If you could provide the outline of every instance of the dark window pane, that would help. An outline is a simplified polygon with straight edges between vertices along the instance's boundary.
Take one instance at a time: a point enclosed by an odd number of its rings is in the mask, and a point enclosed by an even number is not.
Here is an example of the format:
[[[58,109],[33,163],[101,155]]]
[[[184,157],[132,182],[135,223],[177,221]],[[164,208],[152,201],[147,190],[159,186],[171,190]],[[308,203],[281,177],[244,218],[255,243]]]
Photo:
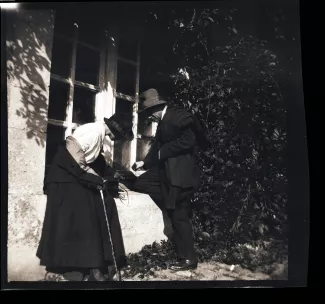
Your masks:
[[[137,139],[137,150],[136,161],[142,161],[146,156],[149,151],[150,147],[150,145],[151,141],[149,139],[145,138],[140,138],[142,139]]]
[[[55,22],[54,26],[55,32],[56,33],[63,35],[71,39],[75,38],[74,37],[75,29],[74,22],[75,24],[74,19],[72,15],[72,12],[65,9],[57,9],[55,13]]]
[[[117,169],[124,170],[128,170],[130,167],[130,154],[131,142],[124,140],[119,140],[114,142],[114,167]],[[118,113],[130,113],[130,120],[132,120],[133,103],[131,102],[116,98],[116,105],[115,112]]]
[[[143,160],[148,152],[150,147],[150,139],[152,136],[152,123],[148,123],[144,116],[139,115],[138,124],[138,134],[141,135],[141,138],[137,140],[137,161]]]
[[[70,9],[68,7],[64,9],[56,9],[55,16],[55,28],[56,32],[61,34],[70,38],[74,38],[75,28],[76,28],[74,24],[76,23],[78,27],[78,40],[82,41],[95,47],[100,47],[101,43],[101,38],[103,35],[103,27],[101,23],[103,21],[94,14],[83,8],[78,9],[74,8]]]
[[[121,28],[121,29],[118,46],[118,56],[123,57],[123,58],[135,61],[137,60],[137,50],[138,46],[137,33],[136,28],[133,28],[128,26],[128,27]]]
[[[114,146],[114,157],[113,166],[118,170],[129,170],[130,168],[130,158],[131,146],[131,142],[123,140],[118,140],[120,141],[115,141]]]
[[[118,50],[118,56],[127,59],[135,61],[137,61],[137,42],[134,42],[122,39],[122,40],[119,41]]]
[[[119,98],[116,98],[115,113],[130,113],[130,116],[133,111],[133,109],[134,103],[129,101],[124,100]]]
[[[73,114],[73,121],[74,123],[83,124],[87,123],[92,122],[95,120],[95,98],[97,93],[84,88],[75,87],[74,91]]]
[[[100,53],[82,45],[78,44],[77,49],[76,70],[75,79],[79,81],[95,85],[98,85],[99,81],[99,73],[100,57]]]
[[[126,63],[120,60],[118,61],[117,74],[117,81],[116,88],[117,92],[132,96],[135,96],[136,74],[136,66]]]
[[[69,84],[63,83],[55,80],[51,80],[49,94],[49,104],[48,117],[51,119],[61,120],[64,121],[66,117],[66,108],[68,103],[69,95],[69,88],[70,88]]]
[[[65,78],[68,78],[70,74],[71,62],[72,47],[72,42],[59,38],[54,35],[53,41],[52,54],[51,72],[52,74],[56,74]]]
[[[101,38],[103,31],[100,25],[95,23],[94,24],[94,20],[89,21],[85,20],[82,20],[78,22],[78,41],[80,41],[88,44],[94,47],[99,48],[101,45]]]
[[[65,129],[64,127],[48,124],[47,129],[46,153],[46,165],[45,174],[47,174],[49,167],[52,163],[54,158],[57,151],[58,145],[64,141],[65,137]]]

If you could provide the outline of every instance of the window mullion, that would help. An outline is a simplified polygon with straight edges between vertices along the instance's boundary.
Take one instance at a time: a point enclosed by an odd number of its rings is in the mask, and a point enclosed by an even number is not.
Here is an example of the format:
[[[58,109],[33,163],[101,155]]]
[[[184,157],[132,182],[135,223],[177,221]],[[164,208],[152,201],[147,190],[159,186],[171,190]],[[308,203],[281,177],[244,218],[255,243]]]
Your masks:
[[[137,60],[136,71],[135,92],[135,102],[133,106],[132,121],[133,126],[134,138],[132,142],[131,143],[130,168],[131,168],[133,163],[136,162],[137,147],[137,143],[138,123],[138,113],[139,95],[139,91],[140,71],[140,41],[138,41],[137,52]]]
[[[106,92],[105,87],[105,76],[106,62],[105,64],[106,58],[106,48],[103,48],[102,52],[100,54],[99,77],[99,92],[96,96],[95,109],[95,120],[103,120],[104,113],[105,107]]]
[[[119,97],[117,98],[121,99],[131,102],[135,102],[136,100],[136,98],[132,96],[127,95],[119,92],[115,92],[115,97]]]
[[[138,62],[137,64],[137,61],[130,60],[122,57],[118,56],[118,60],[129,64],[135,66],[137,66]]]
[[[74,24],[75,28],[72,54],[71,61],[71,65],[69,78],[70,82],[69,98],[66,111],[66,120],[68,124],[68,126],[65,132],[65,137],[71,135],[72,131],[73,106],[74,92],[75,73],[76,67],[77,44],[78,36],[78,26],[76,23]]]
[[[118,30],[115,26],[111,26],[106,32],[105,39],[105,64],[103,64],[104,72],[104,80],[105,82],[103,87],[104,91],[103,107],[101,115],[107,117],[111,117],[115,112],[115,103],[116,79],[117,57],[117,41],[118,43],[117,30]],[[106,152],[105,157],[106,161],[113,167],[114,153],[114,141],[111,141],[107,136],[104,143]]]
[[[59,126],[66,128],[67,128],[69,124],[67,123],[69,122],[63,121],[62,121],[54,119],[48,119],[48,123],[52,125]],[[74,129],[76,128],[80,125],[76,123],[72,123],[71,125],[73,130]]]

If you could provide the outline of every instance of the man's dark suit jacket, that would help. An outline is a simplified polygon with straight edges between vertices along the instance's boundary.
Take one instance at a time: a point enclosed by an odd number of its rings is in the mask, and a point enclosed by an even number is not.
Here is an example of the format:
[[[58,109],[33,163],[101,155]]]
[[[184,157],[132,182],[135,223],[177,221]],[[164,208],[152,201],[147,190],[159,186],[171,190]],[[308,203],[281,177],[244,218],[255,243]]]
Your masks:
[[[158,163],[162,174],[162,178],[168,180],[171,186],[190,189],[191,187],[193,192],[198,188],[200,176],[199,168],[197,164],[196,154],[197,144],[195,119],[194,119],[193,115],[184,110],[178,109],[170,109],[168,108],[163,118],[159,123],[154,141],[150,150],[144,160],[144,169],[148,169],[154,166]],[[158,151],[160,151],[160,159],[158,159]]]

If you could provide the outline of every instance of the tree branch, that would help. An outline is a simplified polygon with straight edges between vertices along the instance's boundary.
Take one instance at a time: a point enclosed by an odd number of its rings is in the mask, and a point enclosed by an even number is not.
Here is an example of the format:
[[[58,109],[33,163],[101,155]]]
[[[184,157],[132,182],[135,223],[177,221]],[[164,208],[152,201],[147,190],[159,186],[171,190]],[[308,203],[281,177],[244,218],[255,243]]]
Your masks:
[[[187,27],[187,28],[191,28],[196,16],[196,11],[194,8],[194,10],[191,22],[189,24]]]

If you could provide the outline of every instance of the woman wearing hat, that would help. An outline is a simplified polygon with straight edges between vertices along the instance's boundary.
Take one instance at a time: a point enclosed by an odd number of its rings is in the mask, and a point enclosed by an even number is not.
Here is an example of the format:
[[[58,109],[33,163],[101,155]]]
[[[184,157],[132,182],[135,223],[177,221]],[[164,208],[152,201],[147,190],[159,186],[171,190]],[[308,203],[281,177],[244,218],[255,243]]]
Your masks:
[[[81,280],[85,275],[89,275],[89,280],[100,281],[106,280],[104,276],[113,263],[112,249],[109,238],[104,211],[99,190],[106,189],[105,180],[114,180],[114,171],[105,169],[105,162],[98,167],[105,136],[109,136],[111,140],[123,139],[128,140],[133,140],[132,125],[130,118],[123,114],[114,114],[111,118],[83,125],[76,129],[72,136],[67,137],[64,143],[60,146],[49,171],[44,180],[44,192],[47,196],[47,203],[41,238],[37,252],[37,256],[40,260],[40,264],[46,267],[47,271],[53,273],[53,280],[69,280],[68,275],[73,280]],[[126,261],[123,240],[115,202],[111,192],[104,190],[106,209],[111,231],[116,259],[119,267],[123,267]],[[78,274],[73,279],[72,274]],[[112,279],[112,275],[108,278]]]

